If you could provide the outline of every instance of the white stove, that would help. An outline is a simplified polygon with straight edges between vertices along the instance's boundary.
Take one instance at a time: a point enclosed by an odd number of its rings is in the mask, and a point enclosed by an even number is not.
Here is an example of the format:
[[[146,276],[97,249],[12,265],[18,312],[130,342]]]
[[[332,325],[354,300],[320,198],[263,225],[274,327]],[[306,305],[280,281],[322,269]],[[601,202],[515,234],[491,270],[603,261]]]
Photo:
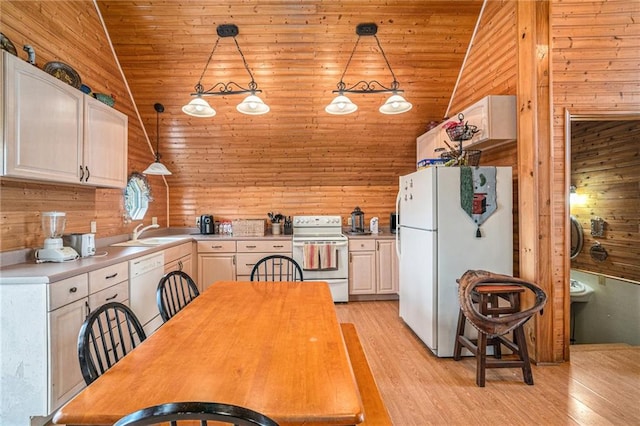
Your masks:
[[[348,238],[342,234],[342,221],[340,216],[322,215],[312,216],[294,216],[293,223],[293,257],[303,269],[303,276],[305,281],[324,281],[328,283],[333,297],[334,302],[348,302]]]

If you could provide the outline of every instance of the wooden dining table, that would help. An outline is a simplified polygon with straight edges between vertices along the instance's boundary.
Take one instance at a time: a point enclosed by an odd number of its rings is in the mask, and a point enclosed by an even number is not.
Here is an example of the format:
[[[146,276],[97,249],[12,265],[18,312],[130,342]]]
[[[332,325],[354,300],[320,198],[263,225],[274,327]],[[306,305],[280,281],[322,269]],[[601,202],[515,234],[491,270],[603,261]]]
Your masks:
[[[67,403],[54,416],[54,423],[72,425],[110,425],[127,414],[145,407],[171,402],[192,401],[220,402],[246,407],[269,416],[281,425],[338,425],[357,424],[363,421],[363,406],[343,338],[328,285],[324,282],[249,282],[221,281],[213,284],[130,353]]]

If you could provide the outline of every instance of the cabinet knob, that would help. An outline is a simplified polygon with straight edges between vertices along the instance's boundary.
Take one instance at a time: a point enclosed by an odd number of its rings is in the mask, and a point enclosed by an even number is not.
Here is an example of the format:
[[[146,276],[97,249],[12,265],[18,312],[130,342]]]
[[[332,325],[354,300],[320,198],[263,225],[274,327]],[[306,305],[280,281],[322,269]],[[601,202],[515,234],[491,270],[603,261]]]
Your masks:
[[[71,287],[69,290],[70,293],[76,293],[77,291],[77,287]]]

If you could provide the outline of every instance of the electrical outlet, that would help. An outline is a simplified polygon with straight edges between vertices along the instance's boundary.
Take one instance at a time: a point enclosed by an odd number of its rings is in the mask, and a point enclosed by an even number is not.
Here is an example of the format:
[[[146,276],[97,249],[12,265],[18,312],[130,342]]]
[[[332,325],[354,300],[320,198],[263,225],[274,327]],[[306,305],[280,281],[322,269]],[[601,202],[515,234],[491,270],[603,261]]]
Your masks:
[[[97,225],[96,221],[91,221],[90,224],[90,232],[95,234],[97,231]]]
[[[157,225],[158,223],[157,217],[152,217],[152,225]]]
[[[352,225],[352,219],[353,218],[349,217],[347,219],[347,225],[350,226]]]

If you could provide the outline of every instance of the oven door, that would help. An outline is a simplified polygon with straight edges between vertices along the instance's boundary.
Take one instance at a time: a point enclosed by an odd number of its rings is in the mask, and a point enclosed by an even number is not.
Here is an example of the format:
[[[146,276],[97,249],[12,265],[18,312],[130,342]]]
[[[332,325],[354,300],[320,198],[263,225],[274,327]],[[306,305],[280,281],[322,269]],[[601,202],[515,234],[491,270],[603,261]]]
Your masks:
[[[300,265],[303,270],[303,276],[305,281],[336,279],[344,279],[348,278],[348,240],[332,241],[309,240],[301,241],[294,238],[292,256],[295,261]],[[308,256],[305,256],[305,245],[315,244],[317,249],[321,249],[324,244],[330,245],[331,257],[330,268],[324,268],[322,264],[317,262],[310,262]]]

